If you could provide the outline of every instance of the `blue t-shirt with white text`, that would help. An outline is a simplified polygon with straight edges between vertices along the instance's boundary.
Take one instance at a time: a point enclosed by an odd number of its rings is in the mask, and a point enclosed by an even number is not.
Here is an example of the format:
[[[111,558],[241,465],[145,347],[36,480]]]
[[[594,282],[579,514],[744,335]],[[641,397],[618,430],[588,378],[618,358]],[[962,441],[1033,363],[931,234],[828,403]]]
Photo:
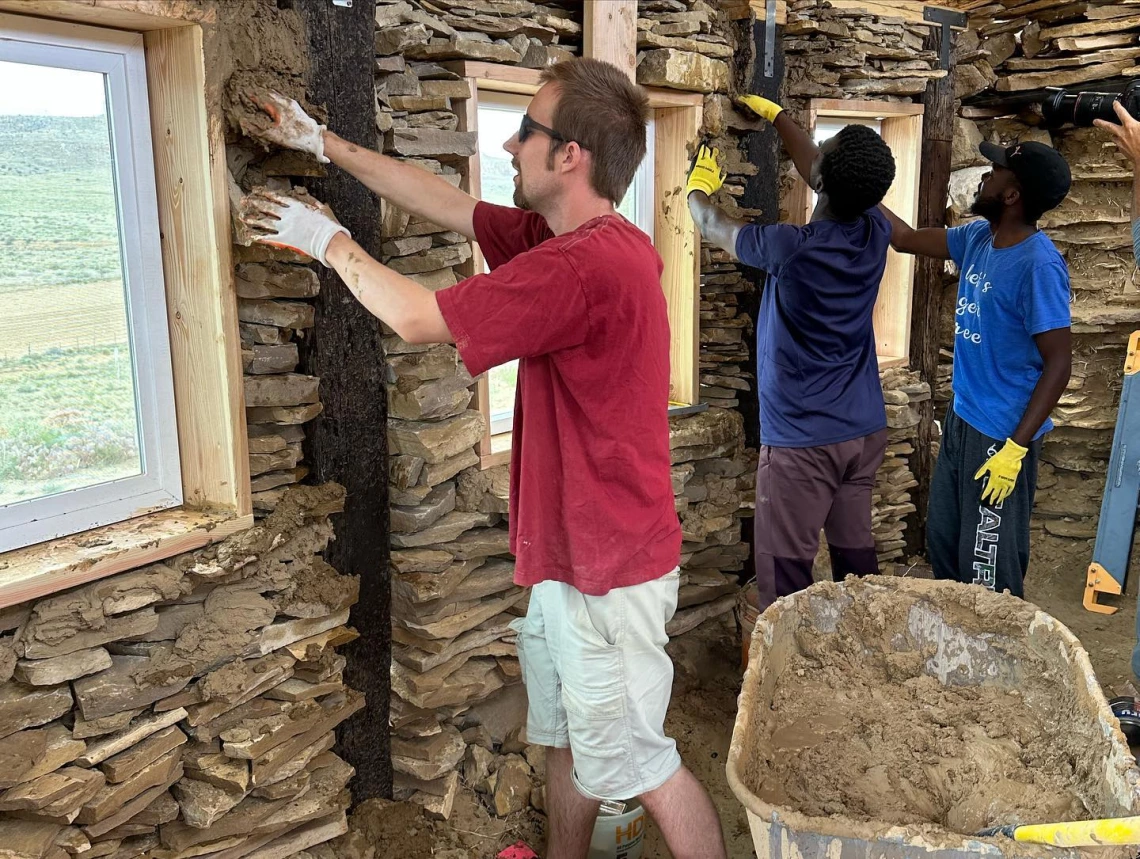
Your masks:
[[[1040,333],[1071,326],[1069,273],[1064,259],[1048,237],[1039,231],[1011,248],[995,249],[990,224],[983,219],[947,230],[949,253],[961,272],[956,308],[953,371],[954,410],[965,422],[988,437],[999,440],[1009,438],[1018,426],[1043,371],[1043,359],[1033,338]],[[1038,438],[1054,426],[1049,418],[1034,437]]]
[[[757,330],[757,350],[761,443],[768,446],[798,448],[828,445],[863,437],[886,428],[886,414],[879,375],[872,316],[885,266],[892,227],[877,207],[849,223],[825,219],[805,225],[748,225],[739,230],[735,255],[743,262],[769,273],[762,297]]]

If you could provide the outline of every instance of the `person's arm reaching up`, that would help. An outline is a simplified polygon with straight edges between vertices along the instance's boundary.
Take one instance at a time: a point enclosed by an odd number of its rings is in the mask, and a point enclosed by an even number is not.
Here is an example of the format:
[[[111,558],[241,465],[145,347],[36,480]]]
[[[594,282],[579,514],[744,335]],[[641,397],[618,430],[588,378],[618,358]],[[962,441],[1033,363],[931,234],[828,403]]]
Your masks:
[[[710,197],[720,189],[724,181],[724,174],[718,163],[719,150],[709,150],[707,146],[701,145],[689,174],[686,186],[686,195],[690,211],[703,239],[727,252],[736,258],[736,241],[740,230],[746,222],[728,216],[711,202]]]
[[[1132,229],[1134,258],[1140,266],[1140,176],[1135,175],[1137,166],[1140,165],[1140,124],[1118,100],[1113,106],[1119,120],[1119,125],[1099,119],[1094,124],[1112,135],[1118,147],[1129,159],[1133,165],[1134,173],[1132,203]]]
[[[299,251],[336,270],[349,289],[368,311],[391,327],[401,338],[410,343],[451,343],[453,339],[441,313],[434,293],[409,278],[395,272],[373,259],[354,241],[346,228],[339,224],[327,206],[269,192],[250,194],[243,203],[245,211],[241,219],[258,234],[257,242]]]
[[[372,191],[403,209],[442,227],[474,239],[473,215],[477,200],[434,174],[343,140],[307,115],[296,101],[272,92],[258,92],[241,96],[248,106],[263,111],[273,123],[269,127],[249,130],[254,136],[283,147],[309,152],[325,164],[330,160],[353,175]]]
[[[808,133],[793,120],[780,105],[766,98],[755,95],[744,95],[735,100],[772,124],[778,133],[785,148],[792,160],[797,171],[806,183],[812,186],[812,167],[819,154],[819,149]]]
[[[879,208],[886,215],[892,226],[891,245],[896,251],[942,259],[950,259],[951,255],[948,243],[947,228],[930,228],[914,229],[884,205],[880,204]]]

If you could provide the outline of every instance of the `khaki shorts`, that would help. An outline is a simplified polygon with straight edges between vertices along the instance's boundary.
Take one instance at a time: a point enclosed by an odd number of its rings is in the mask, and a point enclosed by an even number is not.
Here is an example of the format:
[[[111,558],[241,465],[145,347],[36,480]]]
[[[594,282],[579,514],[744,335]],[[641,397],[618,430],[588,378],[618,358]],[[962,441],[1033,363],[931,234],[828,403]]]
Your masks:
[[[682,765],[675,742],[664,735],[664,721],[671,694],[673,665],[664,648],[669,639],[664,628],[676,610],[680,574],[676,569],[658,580],[613,590],[603,596],[588,596],[561,582],[547,581],[533,587],[527,615],[510,624],[518,633],[518,651],[528,695],[527,742],[573,750],[575,787],[584,795],[596,799],[628,800],[662,786]]]

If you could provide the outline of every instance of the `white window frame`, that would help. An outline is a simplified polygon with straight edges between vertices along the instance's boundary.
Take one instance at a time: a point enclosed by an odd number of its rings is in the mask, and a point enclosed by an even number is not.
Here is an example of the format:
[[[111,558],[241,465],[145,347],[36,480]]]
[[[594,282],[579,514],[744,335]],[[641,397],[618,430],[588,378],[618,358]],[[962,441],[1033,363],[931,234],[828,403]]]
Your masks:
[[[129,341],[132,358],[142,470],[139,475],[0,506],[0,552],[44,542],[182,504],[183,495],[162,260],[143,36],[137,33],[4,15],[0,15],[0,60],[104,74],[127,308]]]
[[[647,150],[629,191],[634,194],[634,216],[630,221],[654,240],[655,207],[654,167],[655,161],[655,125],[651,115],[647,127]],[[490,91],[480,91],[478,98],[478,111],[493,110],[519,113],[520,121],[531,100],[532,96]],[[488,406],[489,431],[491,436],[500,436],[513,431],[514,407],[492,412]],[[488,372],[488,384],[490,375],[497,367]]]

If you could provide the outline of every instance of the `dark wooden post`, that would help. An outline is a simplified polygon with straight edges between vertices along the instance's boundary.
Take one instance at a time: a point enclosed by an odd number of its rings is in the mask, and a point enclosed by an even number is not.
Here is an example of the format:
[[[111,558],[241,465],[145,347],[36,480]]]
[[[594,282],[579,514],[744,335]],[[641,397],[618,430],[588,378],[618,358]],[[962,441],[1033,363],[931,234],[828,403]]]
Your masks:
[[[757,18],[737,21],[737,50],[734,63],[736,92],[760,95],[782,104],[785,65],[783,26]],[[778,223],[780,216],[780,200],[779,177],[782,153],[779,135],[771,125],[765,123],[762,130],[752,132],[742,137],[747,160],[758,168],[758,173],[747,179],[740,205],[763,212],[756,222],[766,224]],[[739,410],[744,416],[746,445],[759,448],[758,378],[752,390],[741,394]],[[764,273],[745,267],[746,276],[756,282],[757,290],[749,296],[743,309],[755,324],[758,320],[760,299],[764,284]],[[756,341],[754,336],[748,344],[751,369],[756,368]],[[745,527],[746,541],[752,541],[751,527]],[[772,51],[770,62],[766,54],[770,44]]]
[[[303,371],[320,377],[320,397],[325,412],[311,425],[307,454],[316,482],[335,481],[347,487],[346,512],[334,519],[336,538],[329,548],[329,561],[339,572],[361,576],[360,600],[350,618],[361,637],[346,649],[345,683],[367,694],[367,707],[339,728],[339,751],[358,771],[352,785],[355,801],[392,795],[392,777],[389,726],[391,636],[390,615],[387,418],[384,359],[379,322],[358,303],[331,269],[320,271],[321,292],[316,301],[316,332],[302,353]],[[348,140],[371,149],[379,149],[375,117],[374,66],[374,3],[360,0],[349,6],[334,5],[330,0],[297,0],[294,6],[304,19],[309,35],[311,70],[308,93],[312,102],[327,107],[329,127]],[[380,214],[379,200],[348,174],[330,165],[327,178],[306,183],[315,197],[327,203],[366,251],[379,258]]]
[[[919,406],[921,418],[915,452],[909,461],[918,483],[913,495],[917,510],[907,531],[908,552],[924,552],[927,508],[934,463],[931,448],[934,432],[933,392],[937,382],[944,261],[919,256],[917,262],[913,297],[910,357],[911,367],[931,386],[932,398]],[[954,62],[952,52],[947,76],[928,83],[923,103],[925,108],[917,227],[944,226],[949,187],[956,116],[952,79]],[[947,27],[935,30],[927,38],[926,49],[939,51],[942,34],[949,39],[953,31]]]

